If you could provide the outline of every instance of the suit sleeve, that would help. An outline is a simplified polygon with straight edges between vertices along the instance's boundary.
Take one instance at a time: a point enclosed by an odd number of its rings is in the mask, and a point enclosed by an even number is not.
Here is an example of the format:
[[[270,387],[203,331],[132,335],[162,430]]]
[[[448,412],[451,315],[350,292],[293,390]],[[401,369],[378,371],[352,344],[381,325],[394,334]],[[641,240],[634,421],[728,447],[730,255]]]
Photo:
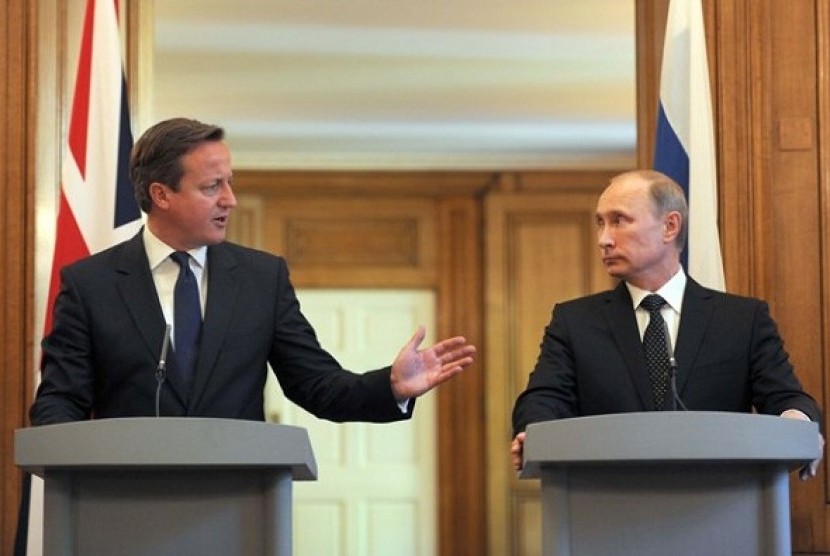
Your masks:
[[[537,362],[534,369],[530,375],[527,387],[515,402],[512,416],[514,435],[523,431],[529,423],[576,416],[577,410],[576,365],[568,329],[566,312],[559,305],[553,308],[551,321],[545,329]]]
[[[809,416],[812,421],[821,423],[821,415],[817,404],[813,398],[805,392],[793,369],[778,332],[777,327],[770,315],[767,303],[759,302],[755,312],[751,350],[751,355],[753,405],[761,413],[777,415],[788,409],[797,409]]]
[[[30,418],[33,425],[40,425],[89,419],[91,413],[94,381],[91,360],[91,348],[88,324],[85,318],[79,290],[73,286],[70,273],[65,269],[61,274],[61,288],[55,302],[53,328],[42,342],[41,367],[41,379],[34,402],[30,410]]]
[[[302,313],[284,261],[279,259],[278,278],[279,282],[274,321],[273,347],[269,360],[284,392],[288,398],[316,416],[336,422],[351,421],[387,422],[410,418],[415,403],[410,402],[407,412],[402,412],[394,397],[390,381],[391,367],[386,367],[361,374],[345,370],[319,343],[314,329]]]

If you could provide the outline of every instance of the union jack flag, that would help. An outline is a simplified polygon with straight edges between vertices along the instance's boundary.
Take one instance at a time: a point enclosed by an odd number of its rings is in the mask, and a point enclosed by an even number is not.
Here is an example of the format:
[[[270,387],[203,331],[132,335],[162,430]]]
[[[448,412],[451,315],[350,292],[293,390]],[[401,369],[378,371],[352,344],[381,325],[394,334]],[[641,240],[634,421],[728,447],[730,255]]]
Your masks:
[[[62,178],[44,332],[51,331],[52,308],[60,285],[60,270],[65,265],[127,239],[137,233],[141,225],[141,213],[133,194],[129,173],[129,155],[133,144],[122,61],[118,19],[118,0],[87,0],[66,150],[62,166]]]

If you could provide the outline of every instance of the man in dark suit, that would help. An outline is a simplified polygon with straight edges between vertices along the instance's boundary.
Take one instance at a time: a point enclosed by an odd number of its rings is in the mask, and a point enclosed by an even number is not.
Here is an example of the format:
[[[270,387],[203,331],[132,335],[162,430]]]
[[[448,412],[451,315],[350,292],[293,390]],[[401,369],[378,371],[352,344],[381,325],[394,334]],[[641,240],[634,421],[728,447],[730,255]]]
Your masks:
[[[622,280],[615,289],[556,305],[542,341],[541,352],[525,391],[518,397],[513,410],[514,438],[510,448],[515,469],[521,469],[525,428],[530,423],[577,416],[670,409],[675,402],[690,410],[747,412],[751,411],[819,422],[820,414],[816,401],[801,389],[765,302],[706,289],[684,274],[679,257],[686,241],[688,208],[682,189],[668,177],[655,171],[633,171],[615,177],[599,198],[596,213],[600,253],[609,275]],[[668,382],[656,388],[649,373],[643,341],[652,314],[642,306],[650,296],[658,301],[655,309],[662,318],[661,329],[666,365],[675,364],[677,401]],[[806,470],[806,475],[815,475],[818,460]]]
[[[55,303],[53,328],[42,345],[42,380],[29,416],[35,425],[88,419],[155,415],[172,416],[192,416],[262,420],[266,365],[270,363],[287,398],[319,417],[335,421],[395,421],[411,417],[415,398],[452,377],[472,363],[475,350],[462,336],[444,340],[429,348],[418,349],[426,333],[421,326],[401,350],[391,366],[359,375],[345,370],[319,345],[313,329],[301,312],[284,259],[224,241],[229,216],[235,205],[230,156],[222,128],[178,117],[154,125],[136,142],[131,159],[131,173],[138,202],[147,216],[145,228],[132,239],[63,269],[61,290]],[[176,333],[188,328],[177,319],[177,276],[187,264],[196,281],[191,307],[196,311],[194,362],[190,367],[184,362],[185,342]],[[155,374],[168,330],[172,346],[166,359],[166,379],[159,384]],[[170,258],[176,252],[184,254],[181,266]]]

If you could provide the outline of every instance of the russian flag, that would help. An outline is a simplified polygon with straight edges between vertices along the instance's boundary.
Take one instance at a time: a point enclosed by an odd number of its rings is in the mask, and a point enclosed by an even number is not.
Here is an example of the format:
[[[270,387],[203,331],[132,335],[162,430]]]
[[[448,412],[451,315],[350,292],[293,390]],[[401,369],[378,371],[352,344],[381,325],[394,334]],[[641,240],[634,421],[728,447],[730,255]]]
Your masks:
[[[53,306],[60,286],[60,270],[66,265],[131,237],[139,231],[142,222],[140,209],[134,197],[129,172],[129,155],[133,144],[122,59],[118,19],[119,9],[118,0],[87,0],[85,10],[66,148],[63,160],[54,249],[46,307],[44,335],[51,331]],[[42,485],[40,480],[32,480],[31,485],[25,484],[14,554],[34,556],[42,553]]]
[[[702,6],[700,0],[671,0],[668,13],[661,70],[660,97],[655,144],[654,169],[671,177],[684,188],[689,203],[688,244],[683,253],[683,263],[689,275],[705,286],[724,291],[725,285],[718,227],[718,200],[716,155],[713,117]]]

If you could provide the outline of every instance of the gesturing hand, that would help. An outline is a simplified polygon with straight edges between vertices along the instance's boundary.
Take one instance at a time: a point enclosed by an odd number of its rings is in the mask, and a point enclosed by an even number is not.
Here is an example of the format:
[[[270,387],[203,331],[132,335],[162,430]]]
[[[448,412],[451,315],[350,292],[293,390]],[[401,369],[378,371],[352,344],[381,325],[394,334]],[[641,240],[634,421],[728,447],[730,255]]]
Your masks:
[[[428,348],[418,349],[425,336],[425,327],[419,326],[413,336],[401,349],[392,365],[391,378],[392,389],[396,400],[401,401],[417,397],[456,375],[473,362],[476,348],[463,337],[456,337],[443,340]]]

